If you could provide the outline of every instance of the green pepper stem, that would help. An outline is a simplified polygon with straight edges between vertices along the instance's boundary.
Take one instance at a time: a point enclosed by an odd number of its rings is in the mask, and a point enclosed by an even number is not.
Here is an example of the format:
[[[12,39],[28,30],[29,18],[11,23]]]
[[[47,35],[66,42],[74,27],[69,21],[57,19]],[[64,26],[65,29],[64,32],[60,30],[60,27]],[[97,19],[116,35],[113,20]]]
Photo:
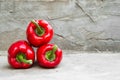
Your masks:
[[[36,29],[37,36],[38,35],[40,36],[44,34],[44,29],[34,20],[31,21],[31,22],[36,25],[37,28]]]
[[[53,48],[52,53],[53,55],[56,51],[58,47],[56,46],[58,45],[54,45]]]
[[[45,58],[49,61],[54,61],[56,57],[55,53],[58,47],[56,46],[58,45],[54,45],[52,50],[46,52]]]
[[[33,63],[32,60],[28,60],[26,59],[24,54],[22,53],[21,53],[16,56],[16,60],[19,62],[27,63],[28,64],[32,64]]]

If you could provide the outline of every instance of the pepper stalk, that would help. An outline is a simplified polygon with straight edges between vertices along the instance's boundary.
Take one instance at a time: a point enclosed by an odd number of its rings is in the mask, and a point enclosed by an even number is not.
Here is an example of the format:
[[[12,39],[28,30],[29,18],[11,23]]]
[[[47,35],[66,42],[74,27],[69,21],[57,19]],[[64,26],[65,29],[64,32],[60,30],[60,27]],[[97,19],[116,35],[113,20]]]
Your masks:
[[[55,53],[58,48],[57,45],[54,45],[52,50],[46,52],[45,57],[47,60],[51,62],[55,60],[56,56]]]
[[[42,36],[45,32],[43,28],[34,20],[31,21],[31,22],[36,25],[37,29],[36,27],[35,31],[38,36]]]
[[[16,59],[18,62],[23,63],[32,64],[33,63],[32,60],[27,60],[25,54],[21,53],[19,53],[18,55],[17,53]]]

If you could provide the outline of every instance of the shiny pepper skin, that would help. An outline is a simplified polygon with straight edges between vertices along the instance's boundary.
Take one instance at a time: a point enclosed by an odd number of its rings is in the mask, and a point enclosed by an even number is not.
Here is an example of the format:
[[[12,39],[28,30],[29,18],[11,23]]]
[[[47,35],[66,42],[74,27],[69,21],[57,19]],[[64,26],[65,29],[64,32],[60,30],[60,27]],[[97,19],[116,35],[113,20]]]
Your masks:
[[[20,40],[16,42],[15,42],[9,47],[8,52],[8,63],[14,68],[20,68],[25,69],[31,67],[33,65],[35,58],[35,54],[32,48],[33,47],[29,47],[31,46],[24,40]]]
[[[49,41],[50,43],[50,39],[51,40],[53,36],[53,32],[54,32],[51,26],[47,21],[43,20],[32,20],[29,24],[26,31],[27,39],[29,42],[31,44],[36,47],[38,47],[42,45],[47,44]]]
[[[55,45],[53,44],[46,44],[38,48],[37,53],[37,61],[40,66],[47,68],[53,68],[59,65],[62,59],[62,50]]]

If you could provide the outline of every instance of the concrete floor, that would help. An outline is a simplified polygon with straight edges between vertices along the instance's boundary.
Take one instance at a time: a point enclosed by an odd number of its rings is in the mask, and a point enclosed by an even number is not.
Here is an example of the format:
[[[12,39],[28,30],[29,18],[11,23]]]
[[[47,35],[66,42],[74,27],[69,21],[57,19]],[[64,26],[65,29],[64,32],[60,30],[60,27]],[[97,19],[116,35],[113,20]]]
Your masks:
[[[51,69],[47,69],[39,67],[37,64],[33,64],[35,65],[31,68],[27,69],[13,69],[9,66],[7,62],[7,58],[6,56],[7,52],[5,51],[0,51],[0,80],[120,80],[120,53],[110,54],[112,53],[96,53],[98,54],[92,53],[84,53],[77,51],[68,51],[67,50],[63,51],[64,55],[63,54],[63,59],[61,63],[57,68]]]

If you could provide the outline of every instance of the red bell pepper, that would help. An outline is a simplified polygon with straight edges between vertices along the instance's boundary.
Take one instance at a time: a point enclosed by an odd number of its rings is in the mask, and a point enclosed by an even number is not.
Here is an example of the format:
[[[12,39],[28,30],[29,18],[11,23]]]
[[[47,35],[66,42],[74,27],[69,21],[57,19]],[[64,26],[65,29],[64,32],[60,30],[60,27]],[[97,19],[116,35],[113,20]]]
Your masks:
[[[35,55],[33,50],[27,42],[23,40],[19,40],[21,41],[18,41],[14,43],[9,47],[8,52],[8,63],[14,68],[27,68],[31,67],[34,62],[35,59]]]
[[[61,49],[56,46],[58,45],[50,44],[46,44],[38,48],[37,53],[37,60],[40,66],[48,68],[52,68],[55,67],[61,62],[62,58],[62,50]]]
[[[52,39],[53,35],[53,30],[51,26],[47,21],[43,20],[32,20],[29,24],[26,31],[27,38],[28,40],[32,45],[37,47],[47,43]]]

